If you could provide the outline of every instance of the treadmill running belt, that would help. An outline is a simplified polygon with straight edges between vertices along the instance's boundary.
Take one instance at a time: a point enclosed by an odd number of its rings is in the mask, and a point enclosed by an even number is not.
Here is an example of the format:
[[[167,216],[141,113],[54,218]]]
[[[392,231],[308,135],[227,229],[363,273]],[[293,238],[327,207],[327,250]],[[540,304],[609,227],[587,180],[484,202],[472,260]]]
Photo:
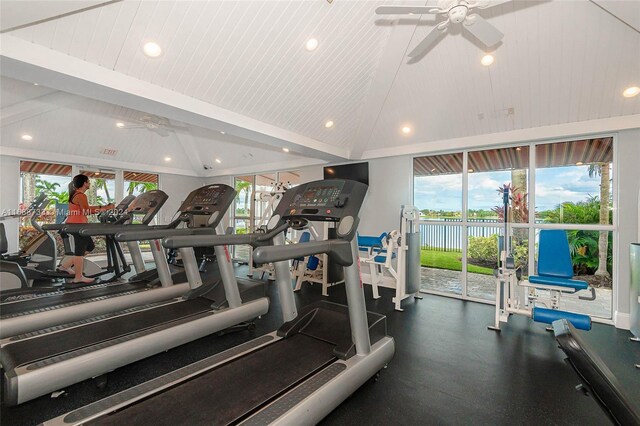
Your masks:
[[[72,303],[99,297],[116,295],[125,292],[145,289],[146,283],[141,282],[139,283],[133,283],[112,285],[91,289],[70,292],[44,297],[38,297],[18,302],[3,304],[1,308],[1,318],[9,317],[15,314],[22,313],[68,303]]]
[[[288,339],[284,339],[253,352],[241,358],[207,372],[122,410],[95,420],[86,424],[123,425],[139,425],[152,423],[156,426],[184,424],[194,425],[199,424],[226,425],[235,422],[276,397],[306,377],[334,361],[333,345],[302,335],[295,335]]]
[[[0,349],[0,361],[5,371],[12,369],[18,366],[72,351],[152,327],[154,327],[210,310],[210,302],[202,297],[187,301],[183,301],[108,319],[107,320],[44,335],[34,338],[8,344]]]

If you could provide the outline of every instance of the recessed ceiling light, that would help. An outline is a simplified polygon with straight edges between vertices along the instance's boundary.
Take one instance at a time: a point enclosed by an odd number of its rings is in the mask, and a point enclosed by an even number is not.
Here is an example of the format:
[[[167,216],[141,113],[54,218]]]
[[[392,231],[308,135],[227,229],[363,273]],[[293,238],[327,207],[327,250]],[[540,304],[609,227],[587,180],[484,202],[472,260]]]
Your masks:
[[[640,87],[634,86],[633,86],[624,90],[623,95],[624,97],[629,98],[634,97],[640,93]]]
[[[33,83],[34,86],[38,86],[39,84],[36,82]]]
[[[158,57],[162,54],[162,50],[160,46],[157,43],[153,42],[148,42],[143,46],[143,50],[146,55],[153,58]]]
[[[216,158],[215,161],[216,163],[220,164],[222,161],[218,158]]]
[[[94,175],[97,176],[100,174],[99,172],[95,172]]]
[[[326,128],[330,128],[334,126],[334,122],[330,120],[326,122],[325,125]]]
[[[406,135],[410,134],[412,131],[411,127],[407,126],[404,126],[402,129],[402,133]]]
[[[577,164],[575,165],[580,166],[584,164],[584,163],[580,161],[579,161],[575,163]]]
[[[21,139],[26,141],[30,141],[34,138],[31,135],[27,134],[23,134],[21,137]]]
[[[473,173],[474,171],[474,169],[470,168],[468,170],[469,173]]]
[[[308,39],[305,45],[306,50],[311,51],[315,50],[318,46],[319,44],[318,40],[314,38]]]
[[[124,128],[125,126],[125,124],[121,122],[117,122],[116,125],[116,127],[120,128]]]
[[[165,156],[164,161],[168,162],[171,161],[171,157],[166,157]]]
[[[488,54],[484,56],[483,56],[481,60],[481,64],[485,66],[489,66],[494,63],[494,58],[492,55]]]
[[[516,150],[516,151],[520,151],[523,149],[521,147],[517,147]]]
[[[223,131],[220,131],[220,133],[224,135],[225,134],[227,133]]]
[[[288,153],[290,150],[287,148],[282,148],[282,150],[286,153]]]

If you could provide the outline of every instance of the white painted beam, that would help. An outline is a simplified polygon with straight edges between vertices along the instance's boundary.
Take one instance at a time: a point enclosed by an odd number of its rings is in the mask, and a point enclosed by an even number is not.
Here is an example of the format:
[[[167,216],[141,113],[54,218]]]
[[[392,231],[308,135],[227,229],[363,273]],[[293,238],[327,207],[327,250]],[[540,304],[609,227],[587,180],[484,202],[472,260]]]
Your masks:
[[[315,165],[323,165],[328,163],[321,160],[305,158],[303,158],[296,160],[291,160],[282,162],[264,163],[256,163],[237,167],[216,169],[209,171],[205,177],[231,176],[235,175],[252,174],[281,171],[289,171],[304,167]]]
[[[366,151],[363,155],[362,159],[371,159],[392,156],[436,153],[462,149],[479,148],[522,142],[526,142],[565,139],[565,138],[591,136],[604,133],[611,133],[622,130],[640,128],[640,114],[626,116],[614,117],[603,119],[524,129],[499,133],[486,134],[453,139],[425,142],[411,145],[397,146]]]
[[[4,127],[63,107],[70,105],[81,100],[79,97],[66,93],[57,91],[32,99],[0,109],[0,127]]]
[[[199,177],[191,170],[167,167],[138,163],[84,156],[64,154],[60,153],[3,146],[0,146],[0,156],[17,157],[23,159],[30,160],[51,162],[65,164],[71,164],[90,167],[142,171],[150,173],[162,173]]]
[[[286,130],[205,102],[63,54],[58,52],[3,33],[0,37],[0,57],[3,75],[23,81],[40,81],[48,87],[82,96],[162,116],[174,120],[212,130],[224,131],[228,134],[263,144],[281,148],[285,147],[298,154],[327,161],[338,161],[346,159],[349,154],[347,149],[330,145]]]
[[[101,1],[103,0],[79,0],[53,1],[31,0],[27,2],[24,0],[3,0],[0,4],[0,32],[10,31],[28,26],[33,25],[77,13],[114,3],[121,0]]]

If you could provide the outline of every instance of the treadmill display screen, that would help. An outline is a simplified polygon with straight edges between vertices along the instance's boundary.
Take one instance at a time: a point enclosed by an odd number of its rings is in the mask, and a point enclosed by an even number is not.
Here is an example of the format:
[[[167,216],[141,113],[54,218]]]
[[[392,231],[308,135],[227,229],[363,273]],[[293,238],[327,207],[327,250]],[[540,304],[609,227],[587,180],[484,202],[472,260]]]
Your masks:
[[[234,196],[232,187],[224,185],[210,185],[199,189],[192,192],[183,204],[180,209],[183,213],[202,214],[209,214],[219,209],[225,212],[229,202],[232,202]]]
[[[329,181],[325,181],[320,185],[307,187],[306,190],[299,199],[293,201],[300,208],[326,207],[333,206],[336,200],[342,192],[344,182],[340,181],[333,182]]]

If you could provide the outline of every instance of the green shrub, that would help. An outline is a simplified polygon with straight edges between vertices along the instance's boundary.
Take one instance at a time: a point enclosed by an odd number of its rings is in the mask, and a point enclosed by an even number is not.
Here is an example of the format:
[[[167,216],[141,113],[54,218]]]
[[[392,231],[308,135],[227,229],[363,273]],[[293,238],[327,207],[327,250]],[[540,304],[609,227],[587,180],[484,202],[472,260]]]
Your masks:
[[[468,258],[471,263],[484,266],[496,266],[498,261],[498,239],[496,234],[489,237],[481,237],[469,236],[468,245]]]

